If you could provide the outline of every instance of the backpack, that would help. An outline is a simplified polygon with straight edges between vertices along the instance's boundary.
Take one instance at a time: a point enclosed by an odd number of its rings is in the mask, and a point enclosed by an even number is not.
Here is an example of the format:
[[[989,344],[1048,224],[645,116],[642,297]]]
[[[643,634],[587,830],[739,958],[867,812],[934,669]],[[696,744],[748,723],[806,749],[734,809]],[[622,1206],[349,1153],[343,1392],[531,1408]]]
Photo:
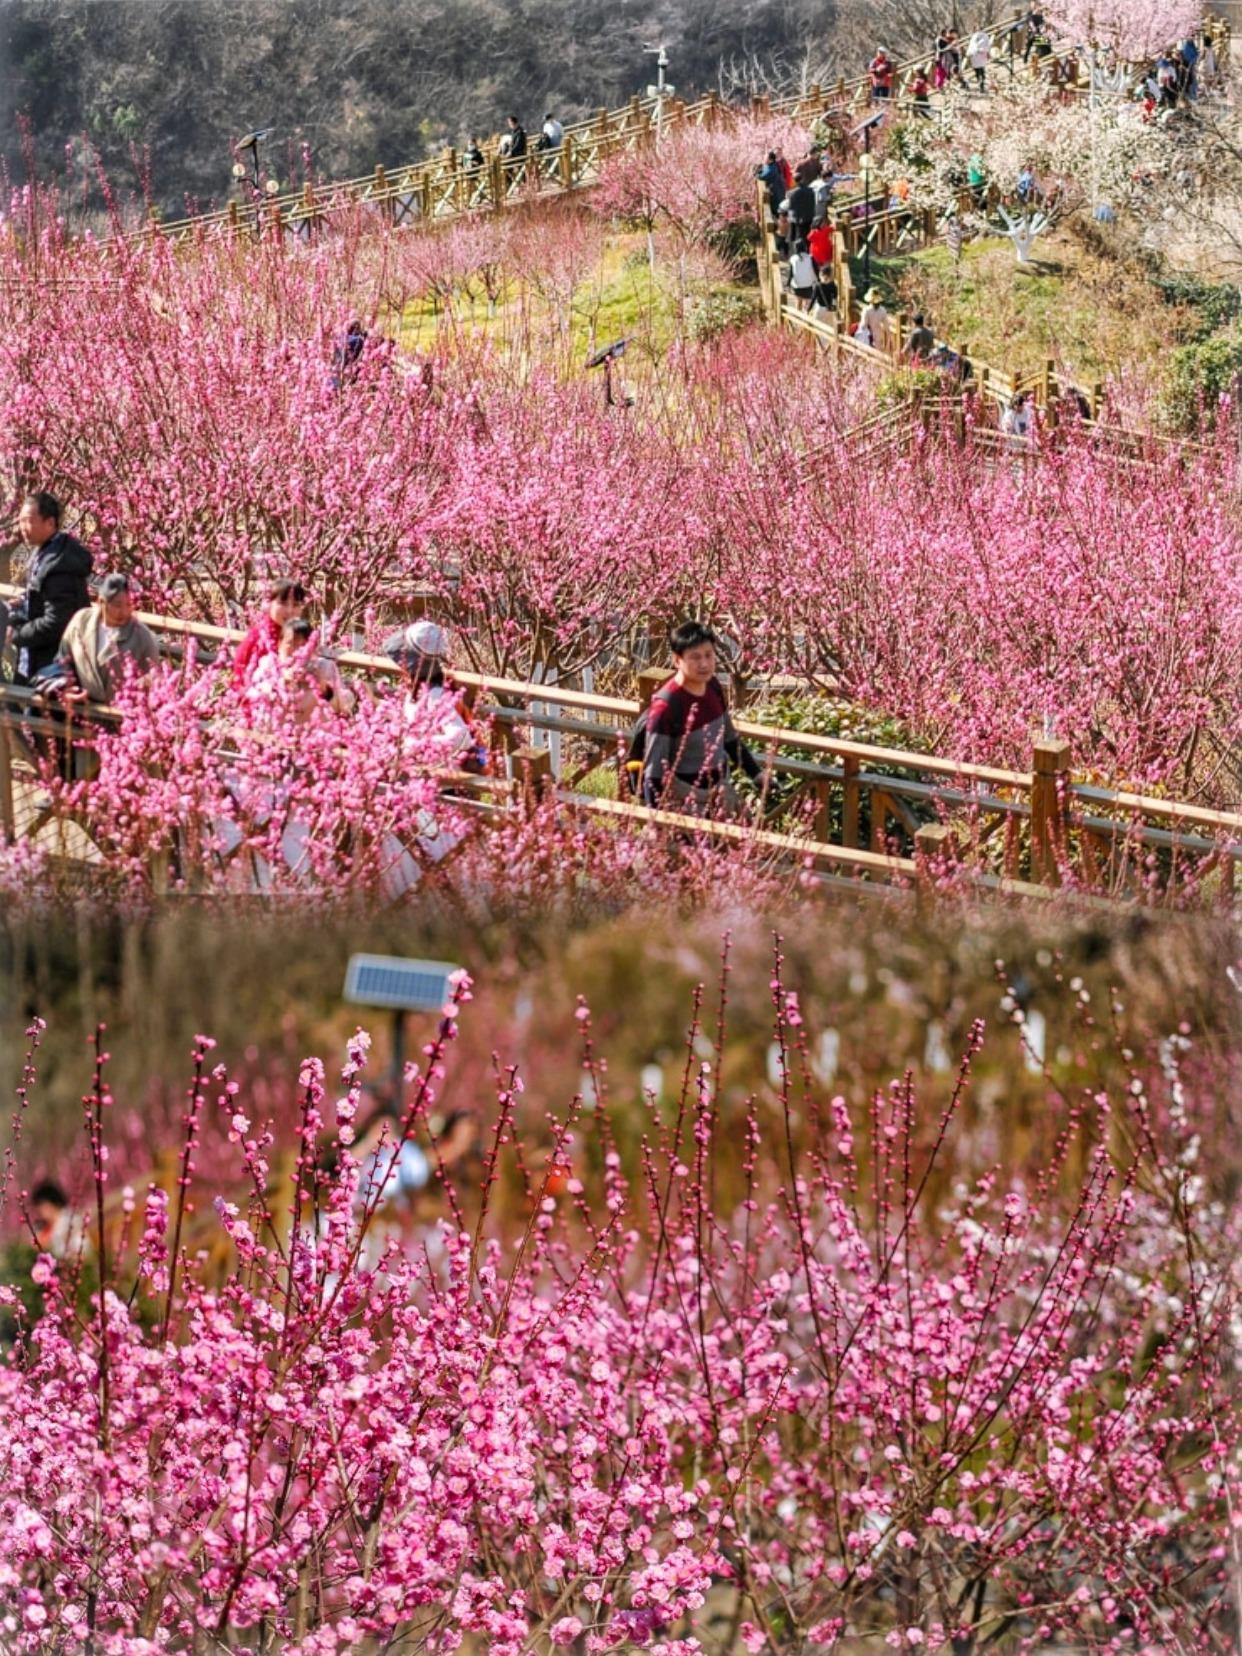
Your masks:
[[[650,706],[658,702],[667,707],[672,699],[663,688],[653,696],[650,704],[640,714],[636,722],[631,728],[625,762],[625,779],[632,796],[637,797],[641,794],[641,774],[646,748],[648,719]]]
[[[672,698],[665,687],[656,693],[631,729],[625,764],[625,779],[632,797],[640,797],[642,769],[645,757],[648,717],[651,707],[658,703],[668,708]],[[744,742],[738,740],[735,749],[731,749],[726,741],[725,754],[735,763],[739,764],[753,781],[762,773],[759,763]]]

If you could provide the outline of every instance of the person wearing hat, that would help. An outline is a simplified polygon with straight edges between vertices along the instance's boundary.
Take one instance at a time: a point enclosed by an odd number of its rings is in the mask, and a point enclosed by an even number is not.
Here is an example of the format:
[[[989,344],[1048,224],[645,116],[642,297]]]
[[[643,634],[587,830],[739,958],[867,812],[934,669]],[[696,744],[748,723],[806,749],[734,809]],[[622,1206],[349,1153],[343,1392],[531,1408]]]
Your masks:
[[[106,574],[98,588],[95,604],[76,613],[70,620],[61,640],[58,660],[65,671],[61,699],[67,702],[110,703],[123,680],[126,661],[133,664],[131,671],[145,672],[159,659],[160,651],[156,636],[134,616],[129,577],[122,572]]]
[[[888,348],[890,323],[889,315],[882,301],[880,290],[872,285],[863,295],[863,309],[860,321],[860,328],[867,331],[871,343],[877,348],[883,350]]]
[[[445,760],[466,773],[481,774],[488,769],[488,750],[472,724],[460,693],[454,688],[447,666],[449,643],[446,631],[437,623],[426,619],[412,623],[384,640],[383,651],[404,670],[406,689],[404,706],[408,721],[426,722],[431,745],[442,752]]]
[[[891,97],[895,70],[894,65],[884,48],[880,46],[868,67],[872,100],[885,100]]]

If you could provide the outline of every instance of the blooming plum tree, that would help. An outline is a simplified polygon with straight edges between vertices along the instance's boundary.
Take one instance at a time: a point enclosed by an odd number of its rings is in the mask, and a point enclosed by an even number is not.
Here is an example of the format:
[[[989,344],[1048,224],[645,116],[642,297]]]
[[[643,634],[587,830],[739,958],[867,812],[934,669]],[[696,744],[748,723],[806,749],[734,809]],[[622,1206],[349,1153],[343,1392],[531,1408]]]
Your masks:
[[[69,1642],[128,1656],[213,1645],[321,1655],[400,1642],[447,1653],[480,1639],[501,1656],[542,1648],[649,1649],[653,1654],[842,1652],[857,1640],[972,1656],[1009,1638],[1111,1653],[1133,1647],[1222,1652],[1229,1647],[1240,1421],[1223,1339],[1237,1305],[1237,1235],[1198,1163],[1179,1075],[1122,1064],[1123,1081],[1071,1103],[1050,1098],[1058,1124],[1038,1175],[1008,1184],[995,1172],[945,1188],[941,1173],[983,1034],[975,1028],[948,1103],[927,1115],[906,1079],[859,1111],[814,1085],[802,1014],[779,959],[772,977],[780,1127],[769,1140],[752,1105],[736,1116],[718,1088],[723,1034],[711,1062],[695,1058],[696,1018],[681,1092],[666,1115],[653,1105],[634,1164],[619,1155],[588,1007],[579,1005],[582,1056],[597,1102],[547,1121],[540,1173],[515,1068],[501,1068],[480,1187],[472,1195],[443,1176],[443,1220],[410,1249],[386,1226],[384,1188],[401,1143],[416,1134],[438,1160],[428,1122],[471,986],[459,976],[435,1037],[407,1073],[399,1124],[374,1155],[356,1156],[368,1038],[352,1039],[335,1108],[319,1061],[302,1063],[297,1133],[280,1144],[200,1035],[195,1044],[182,1150],[171,1189],[111,1191],[105,1152],[111,1101],[101,1035],[84,1115],[97,1192],[91,1286],[72,1258],[35,1264],[46,1309],[0,1363],[4,1635],[19,1656]],[[238,1179],[197,1214],[199,1144],[215,1135],[235,1145]],[[722,1156],[740,1154],[743,1197],[734,1209],[711,1195]],[[506,1183],[528,1215],[513,1235],[496,1218]]]
[[[1075,42],[1109,48],[1122,60],[1132,64],[1141,63],[1197,32],[1202,22],[1202,11],[1192,0],[1054,0],[1047,10],[1052,27]]]

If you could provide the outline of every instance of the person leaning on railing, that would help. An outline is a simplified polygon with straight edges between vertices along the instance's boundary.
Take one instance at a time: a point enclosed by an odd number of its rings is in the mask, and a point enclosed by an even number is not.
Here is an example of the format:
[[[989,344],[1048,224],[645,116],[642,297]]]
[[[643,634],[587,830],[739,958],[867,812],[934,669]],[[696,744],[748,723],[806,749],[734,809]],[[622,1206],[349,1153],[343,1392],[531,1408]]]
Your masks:
[[[126,661],[138,672],[148,671],[161,656],[157,637],[134,616],[129,578],[122,572],[106,574],[100,584],[95,605],[74,614],[61,641],[58,663],[64,672],[57,689],[62,702],[107,704],[114,699]]]
[[[412,724],[419,720],[421,707],[430,714],[425,733],[427,748],[433,752],[438,749],[445,763],[469,774],[486,774],[491,762],[487,744],[475,725],[462,692],[454,684],[448,664],[449,640],[446,631],[436,623],[425,619],[413,623],[386,638],[382,646],[384,653],[402,669],[404,680],[404,707],[407,720]]]
[[[245,689],[260,661],[266,656],[278,655],[283,629],[286,622],[304,614],[308,594],[301,582],[290,577],[281,577],[269,586],[267,611],[254,622],[239,646],[233,663],[232,674],[235,688]]]
[[[255,709],[286,709],[301,721],[309,719],[318,705],[326,705],[336,712],[348,716],[356,708],[356,698],[351,688],[341,679],[334,660],[320,651],[318,635],[306,617],[295,616],[284,623],[276,653],[263,655],[257,662],[246,689],[247,702]]]

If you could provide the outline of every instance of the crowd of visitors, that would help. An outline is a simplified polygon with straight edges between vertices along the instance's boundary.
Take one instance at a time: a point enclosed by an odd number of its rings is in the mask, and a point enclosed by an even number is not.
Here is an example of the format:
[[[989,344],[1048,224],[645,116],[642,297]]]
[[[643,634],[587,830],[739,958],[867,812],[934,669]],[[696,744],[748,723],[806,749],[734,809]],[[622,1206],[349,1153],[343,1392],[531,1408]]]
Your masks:
[[[917,116],[931,116],[930,95],[954,84],[978,94],[986,94],[993,57],[994,36],[987,28],[978,28],[964,41],[948,26],[937,37],[929,56],[910,68],[903,89],[902,72],[886,48],[878,47],[867,69],[871,102],[883,105],[904,91]],[[1130,84],[1148,116],[1196,99],[1203,87],[1211,87],[1219,78],[1219,64],[1209,32],[1198,38],[1186,36],[1137,69]],[[1044,12],[1034,3],[1022,18],[1009,25],[996,39],[1008,43],[1008,60],[1011,73],[1017,58],[1058,87],[1066,98],[1080,87],[1083,65],[1089,55],[1084,45],[1072,43],[1055,50]],[[1118,68],[1111,51],[1091,55],[1091,71],[1109,74]]]
[[[54,496],[40,492],[26,497],[19,516],[23,538],[31,551],[24,598],[9,612],[12,640],[19,651],[20,683],[37,691],[41,712],[57,705],[113,703],[127,673],[147,671],[160,659],[159,640],[135,615],[129,576],[109,571],[92,592],[86,583],[92,555],[61,528],[62,508]],[[762,767],[737,736],[718,674],[719,639],[707,625],[689,620],[671,634],[674,671],[631,734],[631,758],[639,795],[647,804],[698,814],[737,815],[741,807],[729,773],[736,767],[757,782]],[[296,720],[310,719],[318,708],[348,718],[367,688],[345,682],[307,614],[311,594],[303,583],[291,577],[272,581],[263,610],[238,644],[229,673],[241,717],[263,717],[265,710],[281,708]],[[491,766],[489,743],[472,715],[470,699],[452,679],[449,634],[438,622],[421,618],[391,633],[381,648],[400,672],[399,691],[406,727],[418,736],[411,746],[425,763],[429,750],[447,770],[483,776]],[[423,856],[437,861],[456,843],[430,818],[411,827]],[[41,621],[33,655],[27,627]]]
[[[771,150],[756,171],[771,214],[782,286],[798,310],[842,321],[855,343],[939,372],[956,387],[973,375],[969,359],[937,340],[923,313],[917,314],[903,341],[877,287],[867,285],[856,315],[839,316],[840,290],[834,275],[834,231],[831,214],[836,186],[854,175],[837,173],[828,147],[813,147],[793,166],[780,150]],[[952,27],[945,27],[926,58],[903,69],[884,46],[877,49],[866,70],[873,112],[863,125],[873,130],[891,120],[890,107],[902,93],[915,117],[931,118],[931,93],[956,83],[975,95],[987,95],[994,48],[993,34],[981,27],[962,42]],[[1199,38],[1186,37],[1141,68],[1131,82],[1148,120],[1195,99],[1219,72],[1209,30]],[[964,195],[979,211],[1001,204],[1017,217],[1056,208],[1059,186],[1043,186],[1029,162],[1010,181],[993,178],[982,153],[975,152],[963,164]],[[1010,72],[1019,58],[1070,95],[1079,86],[1081,48],[1055,49],[1044,14],[1037,3],[1006,30]],[[900,182],[878,196],[851,197],[846,210],[855,218],[879,207],[901,207],[910,190]],[[1031,408],[1020,398],[1007,410],[1004,433],[1013,446],[1030,446]],[[1090,73],[1109,74],[1118,67],[1093,52]],[[950,212],[948,236],[958,229],[955,252],[964,238],[960,220]],[[1088,413],[1080,393],[1070,392],[1067,399],[1079,413]]]
[[[93,554],[61,527],[62,507],[57,497],[42,491],[26,496],[19,513],[19,532],[29,554],[24,595],[10,607],[0,605],[0,654],[11,664],[14,683],[35,693],[30,709],[44,720],[89,703],[99,706],[113,703],[128,673],[146,673],[160,658],[159,640],[135,615],[130,576],[113,570],[92,586]],[[258,717],[278,710],[300,720],[310,719],[317,704],[346,717],[357,707],[358,689],[343,679],[306,612],[311,598],[304,583],[286,576],[271,583],[263,610],[244,635],[231,664],[230,677],[243,716]],[[411,717],[420,698],[438,710],[433,736],[446,764],[479,774],[487,769],[488,754],[448,668],[449,639],[443,628],[423,620],[388,639],[385,649],[402,671],[406,709]]]

